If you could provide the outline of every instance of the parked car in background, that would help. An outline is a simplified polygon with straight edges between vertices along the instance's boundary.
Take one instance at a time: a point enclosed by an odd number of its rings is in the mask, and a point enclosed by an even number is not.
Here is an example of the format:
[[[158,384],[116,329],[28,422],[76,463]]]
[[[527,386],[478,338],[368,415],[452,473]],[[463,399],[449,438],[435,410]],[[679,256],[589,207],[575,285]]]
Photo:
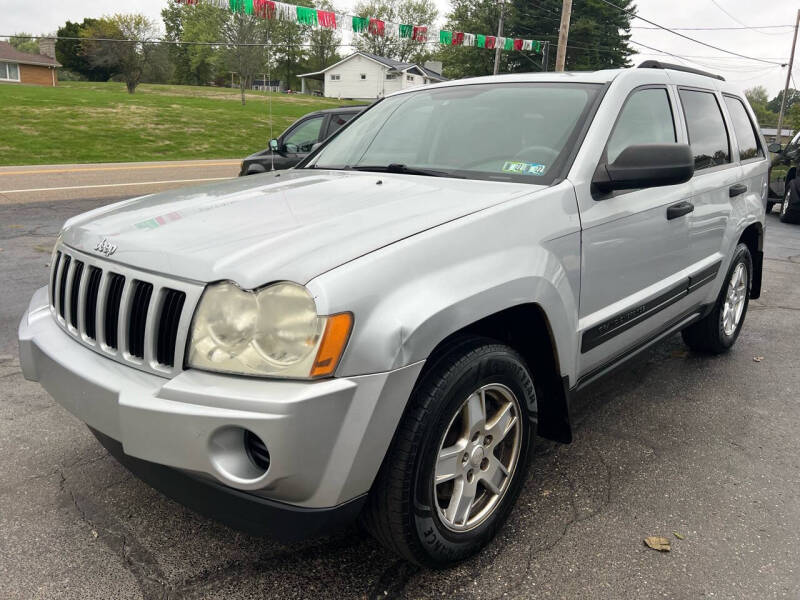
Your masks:
[[[800,164],[800,133],[799,131],[785,147],[776,142],[769,145],[769,151],[773,153],[772,164],[770,171],[769,198],[767,205],[767,212],[770,212],[775,204],[780,204],[780,221],[788,223],[800,223],[800,179],[797,175]]]
[[[36,292],[19,327],[21,370],[88,426],[107,449],[138,476],[194,509],[246,530],[289,540],[323,533],[359,517],[375,538],[407,560],[430,567],[446,567],[481,550],[502,526],[523,487],[537,436],[566,443],[571,440],[570,397],[656,342],[678,333],[697,354],[722,354],[734,345],[745,321],[749,299],[760,297],[769,160],[752,111],[736,86],[710,74],[649,61],[634,69],[565,73],[527,73],[470,79],[408,89],[381,99],[292,171],[231,180],[191,190],[174,190],[99,208],[68,220],[53,249],[49,285]],[[698,405],[698,420],[709,414]]]
[[[315,145],[331,136],[365,108],[365,104],[317,111],[304,116],[293,124],[278,138],[270,141],[270,147],[245,158],[241,165],[239,176],[243,176],[291,168],[307,157]]]

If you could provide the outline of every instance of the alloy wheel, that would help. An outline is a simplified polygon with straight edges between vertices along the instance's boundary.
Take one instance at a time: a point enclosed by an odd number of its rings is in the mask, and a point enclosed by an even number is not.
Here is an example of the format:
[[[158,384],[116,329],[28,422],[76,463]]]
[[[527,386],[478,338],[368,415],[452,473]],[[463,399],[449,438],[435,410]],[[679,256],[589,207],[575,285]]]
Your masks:
[[[496,509],[510,484],[519,460],[522,437],[520,418],[521,412],[518,397],[507,387],[500,384],[488,384],[472,393],[455,413],[439,445],[433,483],[438,515],[445,527],[453,531],[462,532],[474,529],[487,519]]]
[[[729,281],[721,316],[723,331],[726,336],[732,336],[741,320],[745,304],[748,285],[748,276],[746,268],[744,264],[740,262],[734,270]]]

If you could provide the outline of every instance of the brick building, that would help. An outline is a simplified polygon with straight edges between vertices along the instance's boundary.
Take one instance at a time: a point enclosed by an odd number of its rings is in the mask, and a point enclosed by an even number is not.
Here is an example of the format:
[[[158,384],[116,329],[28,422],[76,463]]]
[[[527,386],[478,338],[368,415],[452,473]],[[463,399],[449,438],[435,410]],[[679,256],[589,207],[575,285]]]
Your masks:
[[[39,54],[32,54],[18,51],[7,42],[0,42],[0,83],[18,83],[49,86],[57,85],[58,78],[56,69],[61,66],[53,56],[49,56],[43,53]],[[40,44],[41,50],[54,53],[54,45]]]

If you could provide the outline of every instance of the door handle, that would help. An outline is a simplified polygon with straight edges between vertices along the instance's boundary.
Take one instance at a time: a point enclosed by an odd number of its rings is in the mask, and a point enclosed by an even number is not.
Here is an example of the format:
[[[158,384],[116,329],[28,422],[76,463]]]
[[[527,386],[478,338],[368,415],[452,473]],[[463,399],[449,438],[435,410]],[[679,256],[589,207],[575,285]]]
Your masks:
[[[690,202],[684,201],[676,204],[672,205],[667,208],[667,219],[670,220],[681,217],[694,211],[694,205]]]
[[[729,196],[732,198],[747,192],[748,189],[746,184],[739,183],[734,185],[729,188]]]

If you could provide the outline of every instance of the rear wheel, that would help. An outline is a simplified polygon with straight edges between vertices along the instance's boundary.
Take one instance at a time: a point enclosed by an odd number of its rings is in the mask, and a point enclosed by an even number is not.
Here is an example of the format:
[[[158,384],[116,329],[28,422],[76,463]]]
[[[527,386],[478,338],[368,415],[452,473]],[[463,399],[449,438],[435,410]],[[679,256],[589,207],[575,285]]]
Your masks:
[[[771,213],[775,204],[775,202],[773,201],[768,201],[766,205],[766,212],[767,214]]]
[[[531,377],[522,359],[513,349],[483,338],[469,338],[456,345],[435,361],[413,393],[407,410],[373,488],[364,516],[365,526],[380,542],[407,559],[423,566],[438,568],[460,561],[477,552],[491,540],[511,510],[525,477],[536,423],[536,398]]]
[[[780,221],[786,223],[800,223],[800,206],[796,205],[798,201],[796,183],[797,179],[795,178],[788,183],[786,187],[786,191],[780,213]]]
[[[752,258],[748,246],[741,242],[737,247],[724,284],[713,309],[707,316],[682,331],[682,336],[686,344],[694,351],[718,354],[726,351],[735,343],[744,322],[749,302],[750,289],[752,280]]]

